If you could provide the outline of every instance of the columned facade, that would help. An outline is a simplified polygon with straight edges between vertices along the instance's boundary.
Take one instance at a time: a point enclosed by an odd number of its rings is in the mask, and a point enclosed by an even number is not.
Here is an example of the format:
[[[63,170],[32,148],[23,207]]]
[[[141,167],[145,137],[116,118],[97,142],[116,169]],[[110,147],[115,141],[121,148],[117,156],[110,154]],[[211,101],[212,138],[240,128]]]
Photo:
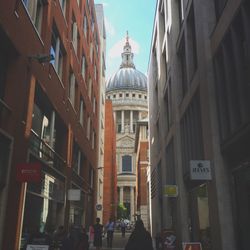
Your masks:
[[[127,35],[122,55],[122,63],[119,70],[108,80],[106,92],[106,98],[112,100],[116,127],[116,150],[117,172],[118,203],[122,204],[127,208],[128,214],[128,218],[133,221],[136,213],[135,191],[136,183],[136,153],[134,152],[135,134],[135,125],[139,117],[147,117],[147,93],[146,76],[139,71],[135,69],[135,66],[133,62],[133,52],[132,54],[128,35]]]

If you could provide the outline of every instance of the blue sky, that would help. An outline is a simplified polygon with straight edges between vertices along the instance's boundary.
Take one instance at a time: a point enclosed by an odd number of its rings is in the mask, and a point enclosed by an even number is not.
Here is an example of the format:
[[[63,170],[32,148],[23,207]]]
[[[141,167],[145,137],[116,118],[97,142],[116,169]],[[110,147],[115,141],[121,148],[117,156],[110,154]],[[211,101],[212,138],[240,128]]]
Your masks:
[[[102,3],[104,6],[105,21],[107,37],[106,52],[106,76],[107,80],[117,69],[118,71],[121,61],[121,56],[122,48],[125,43],[126,31],[128,31],[133,53],[134,51],[134,62],[137,69],[143,73],[147,72],[152,33],[155,10],[156,0],[93,0],[97,4]]]

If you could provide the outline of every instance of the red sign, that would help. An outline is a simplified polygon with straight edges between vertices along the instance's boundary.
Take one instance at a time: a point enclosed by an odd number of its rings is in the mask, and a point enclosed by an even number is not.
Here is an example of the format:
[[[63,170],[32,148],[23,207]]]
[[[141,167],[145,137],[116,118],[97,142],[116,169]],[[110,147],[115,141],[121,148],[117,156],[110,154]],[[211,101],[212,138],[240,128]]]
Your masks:
[[[183,243],[183,250],[202,250],[202,247],[200,242],[186,242],[188,243]]]
[[[16,165],[16,177],[17,181],[22,182],[40,182],[41,180],[41,164],[39,163],[22,163]]]

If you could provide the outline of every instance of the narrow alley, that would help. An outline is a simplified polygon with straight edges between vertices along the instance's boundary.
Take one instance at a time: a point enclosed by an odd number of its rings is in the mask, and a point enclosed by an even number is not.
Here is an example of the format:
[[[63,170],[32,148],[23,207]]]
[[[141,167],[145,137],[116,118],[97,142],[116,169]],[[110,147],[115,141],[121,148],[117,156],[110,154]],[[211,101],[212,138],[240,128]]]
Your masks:
[[[130,235],[130,234],[128,231],[125,236],[126,237],[122,237],[121,232],[119,231],[115,231],[114,234],[112,250],[123,250],[125,246]],[[103,245],[102,250],[107,250],[111,248],[107,248],[107,240],[106,235],[103,239]],[[95,250],[95,247],[91,246],[90,249],[91,250]]]

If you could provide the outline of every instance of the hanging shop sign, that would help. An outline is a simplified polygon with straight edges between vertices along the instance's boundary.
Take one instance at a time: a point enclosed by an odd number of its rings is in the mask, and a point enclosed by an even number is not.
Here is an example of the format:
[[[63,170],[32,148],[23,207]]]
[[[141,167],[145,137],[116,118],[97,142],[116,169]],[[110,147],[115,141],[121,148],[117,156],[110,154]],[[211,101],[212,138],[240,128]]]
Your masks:
[[[202,246],[200,242],[187,242],[183,243],[183,250],[202,250]]]
[[[178,186],[176,185],[165,185],[164,188],[163,192],[164,196],[171,197],[177,197],[178,195]]]
[[[39,163],[21,163],[16,165],[16,177],[17,181],[22,182],[40,182],[41,180],[41,164]]]
[[[69,189],[68,192],[68,200],[73,201],[80,201],[81,199],[81,190],[79,189]]]
[[[191,180],[210,180],[212,179],[211,172],[211,168],[210,161],[208,160],[191,160],[190,163],[190,176]]]

